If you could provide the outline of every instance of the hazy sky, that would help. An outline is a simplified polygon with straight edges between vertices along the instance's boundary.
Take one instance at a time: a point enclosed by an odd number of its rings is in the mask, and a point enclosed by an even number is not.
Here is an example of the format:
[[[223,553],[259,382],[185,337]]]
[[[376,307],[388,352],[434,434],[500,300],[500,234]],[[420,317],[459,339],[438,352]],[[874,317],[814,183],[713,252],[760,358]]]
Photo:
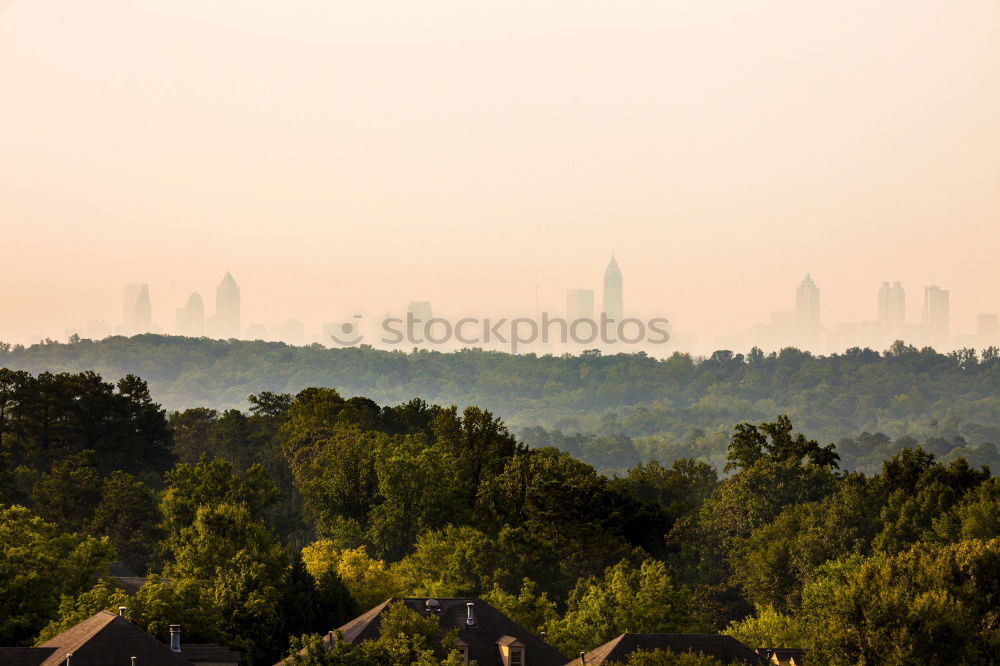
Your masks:
[[[0,339],[21,340],[34,333],[62,337],[65,326],[97,318],[119,323],[124,282],[149,282],[156,322],[172,329],[175,309],[198,289],[212,311],[215,286],[228,268],[243,288],[244,322],[273,324],[296,315],[311,329],[357,312],[376,314],[426,298],[439,312],[456,315],[533,310],[538,282],[541,306],[562,313],[566,288],[596,287],[613,248],[625,275],[626,310],[670,316],[680,330],[707,336],[742,332],[773,310],[791,307],[795,287],[808,270],[822,290],[824,324],[875,318],[876,289],[882,280],[902,280],[908,291],[908,319],[919,319],[922,286],[933,281],[952,290],[953,331],[971,330],[977,312],[1000,312],[1000,7],[996,0],[660,0],[655,1],[373,0],[89,0],[0,0]]]

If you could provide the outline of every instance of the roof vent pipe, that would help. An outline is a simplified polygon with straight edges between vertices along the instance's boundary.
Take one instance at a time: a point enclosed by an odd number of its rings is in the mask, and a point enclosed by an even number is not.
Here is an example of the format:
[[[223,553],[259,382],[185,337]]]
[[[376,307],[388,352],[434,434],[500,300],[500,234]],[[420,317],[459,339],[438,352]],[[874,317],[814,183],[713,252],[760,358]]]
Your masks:
[[[118,609],[118,616],[122,618],[126,617],[125,616],[125,613],[127,609],[125,606],[119,606]]]
[[[181,653],[181,646],[180,625],[174,624],[169,625],[170,633],[170,650],[176,653]]]
[[[137,666],[138,661],[137,657],[133,656],[131,658],[131,666]]]
[[[474,607],[474,602],[467,602],[467,614],[466,625],[471,627],[476,625],[476,621]]]
[[[580,664],[582,665],[586,664],[585,657],[586,652],[581,651],[580,654]]]

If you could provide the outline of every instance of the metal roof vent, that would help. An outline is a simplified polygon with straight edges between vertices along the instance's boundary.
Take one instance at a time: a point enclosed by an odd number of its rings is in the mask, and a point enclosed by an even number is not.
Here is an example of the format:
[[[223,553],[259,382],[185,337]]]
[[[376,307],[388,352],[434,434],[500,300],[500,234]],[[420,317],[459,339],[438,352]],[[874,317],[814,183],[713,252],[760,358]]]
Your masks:
[[[425,601],[425,607],[428,612],[440,613],[441,609],[440,602],[436,599],[430,598]]]
[[[181,652],[181,638],[180,625],[174,624],[169,625],[170,635],[170,650],[176,653]]]

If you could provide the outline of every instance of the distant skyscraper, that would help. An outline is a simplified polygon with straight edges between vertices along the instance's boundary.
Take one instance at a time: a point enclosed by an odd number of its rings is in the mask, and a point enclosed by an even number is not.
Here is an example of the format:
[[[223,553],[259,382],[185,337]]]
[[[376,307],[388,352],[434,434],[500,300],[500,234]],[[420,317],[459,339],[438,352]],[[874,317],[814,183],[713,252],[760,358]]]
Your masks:
[[[804,329],[819,328],[820,324],[820,291],[808,273],[799,286],[796,293],[796,316],[798,325]]]
[[[603,283],[603,297],[602,312],[607,314],[608,318],[619,322],[624,318],[623,295],[623,275],[613,254],[605,272]]]
[[[176,333],[179,335],[193,337],[199,337],[205,335],[205,320],[203,300],[197,292],[193,292],[190,296],[185,306],[176,310]]]
[[[948,340],[950,320],[950,294],[948,290],[944,290],[935,285],[925,287],[923,323],[928,342],[933,345],[942,345],[947,344]]]
[[[433,317],[433,313],[430,301],[413,301],[408,304],[407,313],[413,315],[414,319],[425,323]]]
[[[818,343],[821,329],[820,318],[820,291],[808,273],[799,286],[796,293],[796,301],[795,318],[797,330],[798,343],[807,347],[813,347]]]
[[[228,270],[216,291],[216,311],[213,323],[214,335],[222,339],[239,338],[241,331],[241,302],[240,289]]]
[[[151,328],[151,303],[148,286],[144,283],[130,283],[125,286],[123,302],[123,330],[126,335],[149,332]]]
[[[587,289],[572,289],[567,291],[566,299],[566,317],[567,321],[572,322],[581,319],[594,319],[594,313],[595,295],[593,290]]]
[[[895,333],[901,332],[905,325],[905,292],[899,281],[893,283],[883,282],[879,290],[878,303],[878,323],[884,332]]]
[[[1000,344],[1000,317],[996,314],[980,314],[977,318],[977,339],[979,344],[983,346],[997,345]]]

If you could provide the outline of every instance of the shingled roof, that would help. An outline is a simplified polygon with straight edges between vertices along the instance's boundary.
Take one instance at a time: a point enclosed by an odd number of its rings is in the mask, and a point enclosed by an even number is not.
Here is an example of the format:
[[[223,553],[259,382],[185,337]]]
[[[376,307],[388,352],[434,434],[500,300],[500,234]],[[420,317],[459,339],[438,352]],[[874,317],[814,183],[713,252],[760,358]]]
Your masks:
[[[16,666],[61,666],[66,664],[66,654],[72,654],[72,666],[131,666],[131,657],[136,656],[139,666],[191,666],[191,662],[174,653],[166,646],[126,619],[107,611],[101,611],[34,648],[0,648],[0,664]]]
[[[138,666],[191,666],[198,663],[239,663],[239,653],[216,645],[185,645],[183,653],[176,653],[128,620],[108,611],[101,611],[52,638],[36,648],[0,648],[0,663],[4,666],[65,666],[67,654],[72,654],[71,666],[131,666],[131,658],[136,656]]]
[[[470,660],[476,660],[479,666],[500,666],[502,662],[498,645],[501,640],[515,638],[524,645],[526,662],[532,666],[561,666],[567,661],[565,657],[534,634],[516,623],[488,603],[477,598],[452,598],[442,599],[416,598],[392,598],[373,608],[338,629],[346,642],[353,644],[378,637],[382,613],[394,602],[402,602],[410,609],[426,616],[432,614],[440,618],[440,626],[445,629],[458,628],[458,639],[468,646],[468,656]],[[475,626],[466,626],[467,603],[472,603],[476,620]],[[430,609],[437,601],[436,611]]]
[[[658,634],[624,633],[584,655],[584,664],[599,664],[613,662],[626,662],[631,653],[638,650],[650,651],[659,650],[681,654],[686,652],[701,653],[715,658],[724,664],[760,664],[764,662],[757,653],[731,636],[714,634]],[[566,666],[578,666],[582,663],[579,657],[569,662]]]

